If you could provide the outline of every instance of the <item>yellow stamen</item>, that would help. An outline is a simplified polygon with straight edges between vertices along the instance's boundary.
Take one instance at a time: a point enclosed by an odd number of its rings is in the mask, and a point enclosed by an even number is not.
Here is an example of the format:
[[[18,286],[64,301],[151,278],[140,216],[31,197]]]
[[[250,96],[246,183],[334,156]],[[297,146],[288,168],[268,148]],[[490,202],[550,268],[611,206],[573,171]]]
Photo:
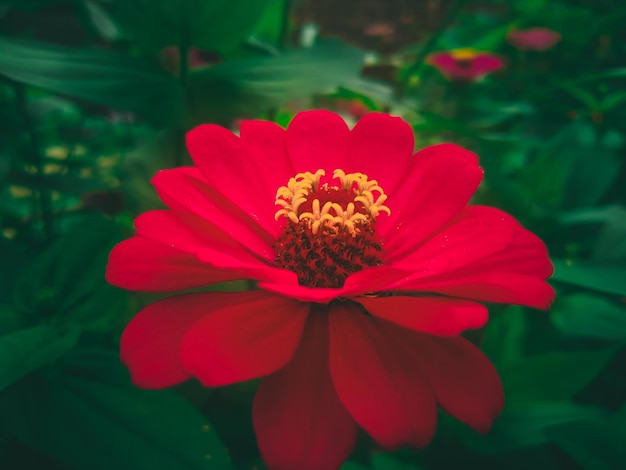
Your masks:
[[[461,48],[459,49],[455,49],[450,52],[451,56],[456,60],[460,60],[461,61],[474,59],[478,55],[477,51],[471,48]]]
[[[343,227],[355,237],[360,231],[359,226],[375,220],[382,211],[389,215],[391,211],[384,203],[388,198],[376,180],[370,180],[364,173],[346,173],[340,169],[336,169],[333,173],[333,178],[340,180],[338,186],[329,186],[328,182],[320,186],[321,178],[326,175],[324,170],[318,169],[315,173],[307,172],[299,173],[294,177],[290,179],[287,185],[278,188],[275,202],[280,208],[275,215],[276,220],[284,216],[295,224],[306,222],[315,235],[322,226],[336,233]],[[353,202],[348,202],[345,208],[338,202],[327,201],[322,205],[318,198],[309,201],[308,197],[319,190],[328,191],[346,191],[353,196]],[[309,211],[300,212],[300,207],[308,201],[312,204]],[[358,210],[355,203],[360,203],[362,208]]]

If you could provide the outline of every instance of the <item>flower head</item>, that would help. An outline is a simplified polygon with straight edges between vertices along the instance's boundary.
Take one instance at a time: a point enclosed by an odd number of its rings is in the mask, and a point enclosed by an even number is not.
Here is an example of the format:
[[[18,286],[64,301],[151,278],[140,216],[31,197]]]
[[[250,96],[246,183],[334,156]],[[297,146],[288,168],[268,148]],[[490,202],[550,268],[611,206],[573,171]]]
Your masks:
[[[532,27],[534,28],[511,30],[507,35],[508,42],[518,49],[525,50],[543,51],[552,47],[561,40],[561,36],[559,32],[550,29],[539,27]]]
[[[483,77],[504,67],[504,61],[500,56],[487,52],[483,52],[468,48],[463,48],[429,54],[426,60],[429,64],[437,68],[444,76],[450,80],[459,81],[474,81]]]
[[[259,289],[239,293],[198,292],[169,297],[145,307],[128,325],[121,340],[121,355],[138,387],[164,388],[194,377],[207,386],[219,386],[264,376],[253,403],[253,420],[261,453],[270,469],[337,469],[348,456],[355,442],[358,427],[364,428],[384,449],[425,446],[434,434],[438,407],[482,433],[487,431],[503,406],[503,391],[495,369],[476,347],[458,335],[464,330],[484,326],[488,310],[480,302],[502,302],[547,309],[554,292],[544,280],[553,273],[544,244],[511,217],[495,208],[466,205],[483,177],[475,155],[459,146],[443,143],[415,153],[411,127],[398,118],[378,113],[366,114],[351,131],[338,115],[324,111],[298,113],[286,130],[268,121],[243,121],[239,137],[216,125],[201,125],[187,134],[187,145],[196,166],[160,171],[152,181],[169,210],[147,211],[136,220],[136,236],[117,245],[111,253],[106,277],[112,284],[136,291],[173,292],[236,279],[256,279]]]

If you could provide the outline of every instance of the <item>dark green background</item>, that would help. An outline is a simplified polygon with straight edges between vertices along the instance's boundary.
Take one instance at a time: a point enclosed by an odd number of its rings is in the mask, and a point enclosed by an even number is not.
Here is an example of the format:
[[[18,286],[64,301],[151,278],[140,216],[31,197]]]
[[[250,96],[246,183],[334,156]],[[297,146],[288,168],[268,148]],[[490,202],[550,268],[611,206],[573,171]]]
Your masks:
[[[435,440],[426,450],[384,453],[364,434],[345,469],[620,469],[626,465],[626,183],[626,4],[621,0],[402,1],[174,0],[0,0],[0,466],[4,469],[263,469],[249,418],[255,382],[208,390],[192,381],[169,391],[144,391],[133,388],[116,352],[125,322],[156,296],[129,294],[107,285],[102,278],[108,250],[131,233],[133,216],[160,205],[148,182],[156,170],[190,162],[182,144],[185,130],[203,121],[235,126],[239,118],[268,118],[285,125],[299,109],[326,107],[344,112],[356,109],[382,110],[401,115],[414,127],[418,147],[451,140],[478,152],[487,176],[474,201],[507,210],[547,242],[555,267],[556,302],[549,313],[517,307],[492,306],[489,326],[470,335],[499,368],[507,395],[507,407],[489,435],[481,436],[442,414]],[[423,61],[429,52],[465,47],[501,54],[506,68],[474,84],[451,83]],[[560,32],[563,41],[545,52],[519,51],[506,42],[507,30],[541,25]],[[175,59],[191,52],[206,66]],[[311,30],[321,33],[312,43],[303,40]]]

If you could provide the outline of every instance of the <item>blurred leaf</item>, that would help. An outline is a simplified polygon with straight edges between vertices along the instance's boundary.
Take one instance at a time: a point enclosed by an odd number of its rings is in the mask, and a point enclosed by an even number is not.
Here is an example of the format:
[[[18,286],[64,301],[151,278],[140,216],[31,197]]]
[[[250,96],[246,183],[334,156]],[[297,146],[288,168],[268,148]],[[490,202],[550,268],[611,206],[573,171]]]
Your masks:
[[[582,76],[571,81],[570,83],[583,83],[588,82],[606,80],[604,79],[621,78],[626,77],[626,68],[618,68],[605,71]]]
[[[201,49],[223,53],[233,50],[243,42],[253,31],[263,13],[272,0],[256,0],[252,2],[244,0],[117,0],[114,5],[119,21],[124,23],[134,33],[145,48],[155,52],[166,46],[193,46]]]
[[[373,469],[378,470],[420,470],[422,467],[412,464],[408,464],[400,461],[394,457],[390,455],[382,453],[373,453],[371,457],[371,464]]]
[[[464,426],[458,428],[460,438],[473,450],[482,453],[505,453],[521,448],[539,445],[550,441],[546,430],[552,426],[559,424],[566,424],[583,419],[602,417],[606,415],[606,411],[593,407],[579,405],[566,401],[528,403],[522,406],[506,406],[502,414],[495,422],[489,434],[481,435]]]
[[[109,319],[111,314],[118,312],[126,295],[121,291],[107,284],[104,278],[106,261],[110,248],[120,239],[120,231],[116,224],[100,216],[84,218],[81,225],[60,238],[21,272],[15,287],[15,304],[23,310],[45,316],[53,316],[64,321],[76,322],[87,328],[96,328]]]
[[[503,366],[519,362],[523,357],[523,341],[527,330],[526,321],[526,313],[522,307],[512,306],[502,312],[492,315],[486,327],[481,348],[496,366]]]
[[[82,0],[83,6],[94,28],[98,31],[102,38],[112,41],[117,40],[121,38],[121,33],[117,25],[110,16],[107,11],[94,0]]]
[[[261,112],[300,97],[308,96],[313,93],[329,91],[358,75],[363,61],[363,52],[334,40],[327,40],[312,48],[290,51],[280,56],[228,62],[193,72],[190,76],[190,100],[192,104],[193,122],[218,122],[227,123],[236,118],[254,116]]]
[[[600,104],[600,111],[605,112],[609,111],[626,102],[626,92],[620,91],[609,94],[604,97]]]
[[[340,470],[366,470],[371,469],[371,467],[367,467],[360,464],[356,462],[348,460],[340,468]]]
[[[41,325],[16,331],[0,336],[0,391],[4,389],[26,375],[47,364],[55,361],[70,351],[77,344],[81,331],[77,328],[63,330],[43,325]]]
[[[596,111],[600,109],[600,103],[599,99],[595,97],[592,93],[582,88],[571,83],[565,82],[558,84],[562,89],[582,103],[588,110],[592,110]]]
[[[594,338],[609,340],[626,340],[626,305],[616,303],[598,295],[583,293],[578,293],[570,295],[559,297],[553,307],[550,315],[553,323],[562,333],[572,336]]]
[[[606,222],[593,243],[592,256],[593,260],[599,262],[622,262],[626,261],[626,210],[620,206],[607,208],[606,213]]]
[[[0,37],[0,74],[13,80],[65,95],[90,101],[114,108],[132,111],[142,115],[158,123],[167,123],[178,122],[181,116],[183,99],[182,90],[177,80],[152,64],[104,50],[73,48],[6,37]]]
[[[582,260],[574,260],[552,259],[555,268],[555,272],[552,278],[553,280],[615,295],[626,296],[626,266],[619,264],[595,263]]]
[[[476,131],[470,127],[468,125],[465,121],[444,117],[432,112],[423,111],[418,115],[422,120],[416,123],[412,126],[415,133],[428,132],[452,131],[460,136],[467,137],[472,137],[475,135]]]
[[[269,0],[263,14],[256,25],[254,32],[254,35],[263,40],[268,41],[276,47],[279,48],[283,45],[280,44],[283,25],[283,19],[286,3],[291,3],[291,0]]]
[[[525,403],[535,401],[552,401],[569,399],[578,393],[596,377],[616,352],[616,348],[612,347],[594,351],[549,353],[533,355],[520,362],[499,370],[508,403]]]
[[[79,355],[67,358],[62,365],[65,374],[48,381],[42,378],[12,390],[13,394],[0,400],[0,408],[3,418],[0,429],[33,447],[53,455],[73,467],[81,469],[108,470],[114,468],[140,470],[233,469],[230,460],[212,426],[190,405],[171,391],[143,391],[132,386],[115,353],[84,352]],[[92,364],[99,375],[95,376]]]
[[[569,173],[565,189],[564,202],[566,207],[571,208],[592,206],[598,202],[617,178],[621,164],[620,159],[614,152],[595,147],[580,147],[566,150],[560,157],[570,158]]]
[[[610,418],[599,419],[600,417],[583,419],[568,423],[559,424],[552,426],[545,431],[547,435],[554,444],[571,457],[584,469],[605,470],[611,470],[621,468],[626,460],[626,428],[624,420],[626,415],[624,407],[621,412]]]
[[[4,335],[12,332],[19,329],[22,325],[22,321],[21,316],[11,305],[1,302],[0,303],[0,338]]]

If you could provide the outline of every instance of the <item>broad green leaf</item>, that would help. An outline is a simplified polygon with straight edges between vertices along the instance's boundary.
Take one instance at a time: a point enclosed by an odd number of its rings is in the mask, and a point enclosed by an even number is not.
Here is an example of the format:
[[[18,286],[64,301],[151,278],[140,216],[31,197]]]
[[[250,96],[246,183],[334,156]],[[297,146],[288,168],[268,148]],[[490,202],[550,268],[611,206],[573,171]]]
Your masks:
[[[184,103],[182,89],[176,79],[152,64],[137,59],[100,49],[79,49],[0,36],[0,74],[16,81],[68,96],[85,100],[111,107],[136,112],[158,123],[175,123],[180,119]]]
[[[484,337],[481,348],[496,366],[503,366],[518,362],[523,358],[524,340],[525,334],[527,330],[526,319],[527,314],[522,307],[513,306],[508,308],[503,312],[497,313],[491,316],[484,333]]]
[[[420,470],[422,467],[412,464],[408,464],[400,461],[396,458],[390,455],[382,453],[374,453],[371,457],[371,464],[374,470]]]
[[[350,461],[346,461],[341,467],[340,470],[368,470],[372,468],[360,464],[356,462],[352,461],[348,460]]]
[[[580,465],[583,469],[610,470],[621,468],[626,460],[626,448],[624,444],[626,440],[626,429],[621,422],[623,411],[611,417],[607,417],[591,419],[584,419],[564,424],[557,424],[545,430],[546,434],[553,443]]]
[[[573,97],[579,100],[583,104],[590,110],[600,110],[600,100],[591,93],[583,88],[567,82],[562,82],[559,86],[565,91]]]
[[[11,332],[0,337],[0,391],[32,372],[47,364],[55,361],[69,352],[76,344],[80,336],[79,328],[60,329],[42,325]]]
[[[626,209],[620,206],[607,208],[604,221],[605,222],[593,243],[591,258],[597,262],[613,263],[620,262],[626,265]]]
[[[245,0],[116,0],[115,8],[119,22],[125,22],[128,28],[146,49],[156,51],[166,46],[194,46],[201,49],[224,53],[234,49],[247,39],[272,0],[256,0],[252,2]]]
[[[83,7],[91,23],[101,36],[102,38],[113,41],[121,38],[121,33],[117,24],[113,20],[105,9],[94,0],[82,0]]]
[[[120,236],[119,228],[111,221],[100,216],[86,217],[82,223],[60,238],[29,265],[23,269],[16,282],[14,293],[14,303],[24,311],[45,316],[53,316],[67,322],[78,323],[84,328],[97,328],[111,319],[110,314],[119,313],[125,298],[123,292],[107,284],[104,278],[106,262],[110,248],[117,242]]]
[[[227,122],[239,117],[250,117],[274,107],[313,93],[331,91],[336,87],[358,76],[363,60],[363,52],[334,40],[329,40],[309,49],[300,49],[288,52],[280,56],[233,61],[196,71],[191,74],[189,82],[192,122]]]
[[[20,328],[22,321],[19,314],[11,305],[1,302],[0,303],[0,337],[5,334],[12,332]]]
[[[597,81],[616,78],[621,78],[626,77],[626,68],[619,68],[615,69],[607,70],[606,71],[585,75],[570,82],[571,83],[581,83]]]
[[[26,444],[50,454],[76,469],[110,470],[114,468],[140,470],[233,469],[232,464],[215,431],[205,418],[180,397],[170,391],[143,391],[132,386],[123,367],[113,353],[84,352],[81,356],[68,357],[58,375],[51,379],[36,377],[28,383],[20,384],[20,389],[10,389],[13,394],[0,400],[0,411],[3,417],[0,428],[3,432],[14,436]]]
[[[567,179],[564,196],[564,203],[567,208],[590,207],[596,204],[608,190],[619,175],[619,170],[621,163],[620,159],[615,152],[595,147],[585,147],[567,148],[561,154],[561,158],[566,158],[571,162],[567,165],[569,174]]]
[[[587,293],[577,293],[557,298],[550,314],[553,324],[562,332],[567,335],[579,337],[595,338],[607,340],[626,340],[626,304],[620,305],[601,296]]]
[[[626,296],[626,266],[619,264],[597,263],[581,260],[575,260],[551,259],[555,267],[555,272],[552,278],[553,280],[615,295]]]
[[[516,449],[544,444],[550,441],[545,429],[558,424],[565,424],[582,419],[604,417],[607,413],[599,408],[575,404],[567,401],[556,401],[552,402],[539,402],[529,403],[522,406],[511,406],[507,405],[501,416],[496,420],[488,435],[481,435],[464,426],[458,426],[459,437],[473,450],[483,453],[505,453]]]
[[[604,97],[600,105],[600,109],[603,113],[611,110],[617,107],[626,102],[626,92],[622,92],[618,91],[610,94]]]
[[[501,369],[500,374],[507,398],[507,403],[526,403],[536,401],[552,401],[569,399],[578,393],[596,377],[616,352],[616,348],[612,347],[594,351],[561,352],[533,355],[520,362]]]

